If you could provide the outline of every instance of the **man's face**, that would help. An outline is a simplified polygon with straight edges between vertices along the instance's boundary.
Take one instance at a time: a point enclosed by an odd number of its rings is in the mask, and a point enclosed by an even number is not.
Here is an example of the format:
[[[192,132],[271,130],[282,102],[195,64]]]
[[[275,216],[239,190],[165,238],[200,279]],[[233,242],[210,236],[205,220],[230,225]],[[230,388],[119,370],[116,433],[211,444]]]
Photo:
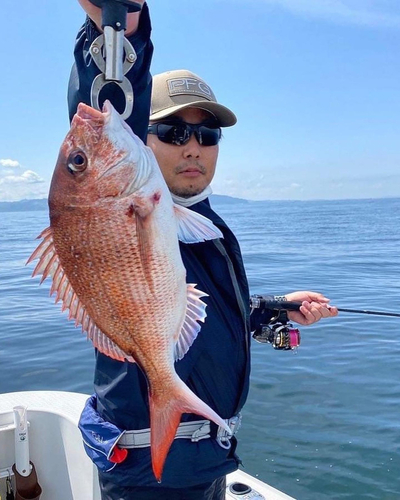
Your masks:
[[[212,146],[203,146],[198,143],[194,133],[187,143],[181,146],[165,143],[160,141],[156,134],[148,134],[147,145],[151,147],[155,155],[166,182],[171,192],[176,195],[186,198],[199,194],[210,184],[214,176],[219,149],[218,145]],[[175,118],[191,124],[198,124],[209,120],[212,116],[207,112],[201,109],[195,108],[186,108],[169,117],[168,120]]]

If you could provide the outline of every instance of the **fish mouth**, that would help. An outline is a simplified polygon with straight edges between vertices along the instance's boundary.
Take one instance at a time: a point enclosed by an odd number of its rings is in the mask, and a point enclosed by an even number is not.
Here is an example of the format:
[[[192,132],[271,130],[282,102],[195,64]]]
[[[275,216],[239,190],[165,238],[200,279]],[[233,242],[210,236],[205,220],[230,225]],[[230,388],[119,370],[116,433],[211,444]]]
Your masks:
[[[97,132],[105,126],[109,122],[112,111],[112,107],[108,100],[103,105],[102,112],[96,109],[83,103],[79,103],[77,110],[76,115],[83,120],[89,125]]]
[[[102,111],[97,110],[81,102],[78,106],[76,114],[82,119],[91,120],[91,119],[100,121],[104,119],[104,115]]]

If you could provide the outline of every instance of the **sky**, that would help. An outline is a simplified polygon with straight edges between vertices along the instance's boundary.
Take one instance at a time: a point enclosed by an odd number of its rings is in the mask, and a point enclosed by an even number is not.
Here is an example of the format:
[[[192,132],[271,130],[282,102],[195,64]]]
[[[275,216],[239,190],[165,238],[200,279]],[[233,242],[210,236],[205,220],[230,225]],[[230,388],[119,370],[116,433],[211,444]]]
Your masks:
[[[153,74],[172,69],[188,69],[202,77],[212,88],[219,101],[235,112],[239,121],[234,127],[224,129],[216,175],[212,185],[214,193],[256,200],[295,200],[400,197],[400,2],[396,0],[188,0],[177,2],[148,0],[152,19],[155,50],[152,67]],[[21,199],[46,197],[60,146],[69,128],[66,93],[76,34],[84,19],[84,13],[77,0],[40,0],[20,2],[1,0],[0,15],[3,20],[0,36],[0,201],[16,201]]]

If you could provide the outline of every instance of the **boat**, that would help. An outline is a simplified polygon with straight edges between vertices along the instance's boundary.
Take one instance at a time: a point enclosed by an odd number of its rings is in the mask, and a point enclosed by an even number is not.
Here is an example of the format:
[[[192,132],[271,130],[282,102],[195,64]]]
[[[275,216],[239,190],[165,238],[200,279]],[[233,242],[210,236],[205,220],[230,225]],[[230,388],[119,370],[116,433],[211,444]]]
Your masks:
[[[85,402],[89,396],[85,394],[60,391],[30,391],[0,394],[0,498],[6,499],[6,482],[10,482],[15,492],[16,484],[15,469],[16,455],[16,422],[14,408],[26,408],[26,416],[28,424],[29,459],[34,467],[42,491],[40,495],[29,497],[44,500],[101,500],[95,467],[84,451],[81,435],[78,426],[78,421]],[[239,470],[227,476],[226,500],[240,499],[245,500],[294,500],[293,498],[246,473]]]

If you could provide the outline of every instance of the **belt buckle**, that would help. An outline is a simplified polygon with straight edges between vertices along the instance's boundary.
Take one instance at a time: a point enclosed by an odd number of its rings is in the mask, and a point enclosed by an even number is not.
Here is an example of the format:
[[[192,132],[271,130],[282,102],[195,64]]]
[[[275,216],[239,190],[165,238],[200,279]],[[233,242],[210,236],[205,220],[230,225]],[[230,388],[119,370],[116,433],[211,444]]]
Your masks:
[[[218,427],[216,440],[221,447],[227,450],[231,449],[231,440],[230,442],[231,437],[235,435],[238,431],[240,427],[242,418],[241,412],[239,414],[226,420],[226,422],[232,433],[228,435],[224,428]]]

